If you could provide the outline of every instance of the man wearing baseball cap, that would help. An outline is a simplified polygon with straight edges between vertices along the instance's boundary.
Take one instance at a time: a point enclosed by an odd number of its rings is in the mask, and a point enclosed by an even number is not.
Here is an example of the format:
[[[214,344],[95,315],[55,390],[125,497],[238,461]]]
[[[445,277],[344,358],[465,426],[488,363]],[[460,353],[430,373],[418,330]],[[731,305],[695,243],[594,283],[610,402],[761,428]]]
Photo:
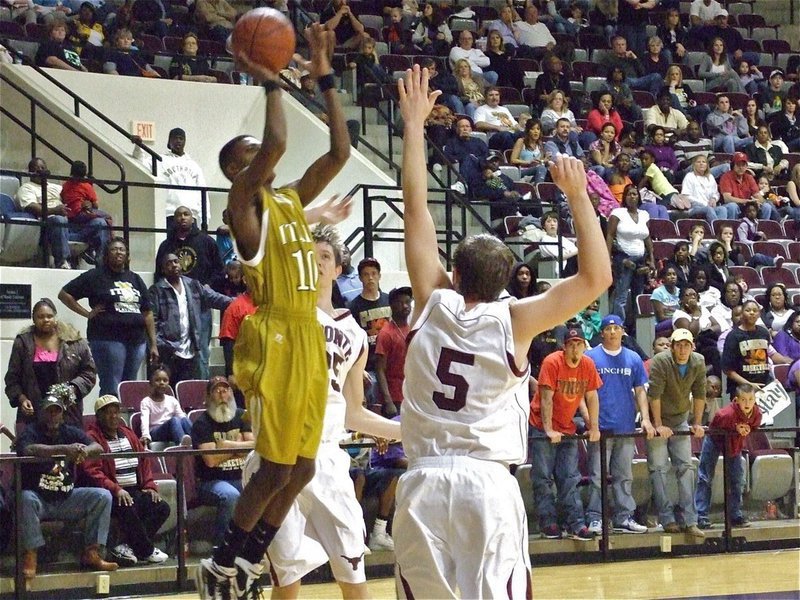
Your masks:
[[[237,408],[231,387],[227,379],[222,376],[214,376],[208,381],[205,405],[207,410],[193,423],[191,434],[193,447],[200,450],[221,449],[252,449],[254,445],[254,438],[249,421],[243,419],[244,409]],[[203,455],[196,457],[195,473],[198,481],[199,496],[202,503],[216,507],[214,543],[218,545],[222,541],[242,489],[242,470],[246,454],[242,452],[226,454]]]
[[[602,431],[616,434],[633,433],[636,429],[636,416],[638,411],[642,416],[642,428],[649,439],[655,432],[650,422],[648,404],[645,389],[647,378],[642,359],[636,352],[623,346],[624,327],[622,317],[611,314],[602,319],[600,332],[602,343],[586,353],[593,360],[603,384],[598,391],[599,407],[599,426]],[[606,440],[608,472],[611,478],[610,511],[614,531],[626,533],[647,533],[647,527],[637,522],[633,515],[637,507],[631,492],[633,478],[632,462],[635,451],[635,442],[633,438],[610,438]],[[601,474],[600,443],[589,443],[588,453],[591,484],[587,515],[590,531],[599,535],[602,531]]]
[[[37,423],[27,426],[17,440],[17,453],[21,456],[34,456],[42,458],[67,456],[63,459],[22,464],[22,513],[20,543],[23,549],[23,574],[27,581],[36,576],[37,562],[37,550],[45,544],[40,521],[50,519],[78,521],[85,519],[84,547],[80,560],[82,565],[95,570],[114,571],[119,564],[103,560],[100,550],[107,542],[112,499],[107,489],[75,487],[76,465],[103,452],[101,446],[92,440],[80,429],[63,423],[64,411],[63,399],[48,394],[39,406]]]
[[[108,490],[114,497],[111,514],[118,525],[122,537],[110,552],[115,561],[123,565],[132,565],[138,562],[161,563],[167,560],[168,555],[153,545],[153,538],[170,514],[170,505],[159,496],[152,474],[150,458],[103,458],[84,462],[80,468],[81,482],[94,487]],[[120,417],[120,401],[114,395],[101,395],[94,404],[96,420],[87,427],[87,434],[102,447],[103,453],[146,452],[135,431],[125,426]]]
[[[575,540],[591,540],[594,536],[585,525],[582,501],[577,487],[580,480],[577,452],[577,439],[563,439],[564,435],[575,436],[577,431],[573,418],[580,411],[589,431],[588,437],[591,442],[599,441],[600,434],[598,423],[598,389],[602,384],[593,360],[585,355],[586,341],[581,326],[568,328],[563,349],[552,353],[544,359],[539,373],[538,388],[531,405],[529,455],[532,466],[531,474],[534,500],[537,506],[540,529],[544,538],[557,539],[563,537],[558,521],[558,514],[563,513],[568,531]],[[558,505],[552,490],[554,480],[557,489]],[[582,399],[588,410],[581,408]]]
[[[761,94],[762,108],[764,112],[765,118],[770,119],[770,115],[774,115],[783,111],[785,102],[788,94],[782,90],[785,76],[781,69],[774,69],[769,73],[767,89]]]
[[[748,156],[743,152],[735,152],[731,161],[731,170],[721,176],[719,183],[720,194],[725,203],[736,203],[741,209],[744,204],[753,201],[757,202],[759,206],[759,217],[763,219],[772,219],[779,220],[780,217],[774,205],[770,202],[765,202],[764,198],[753,175],[747,171],[748,165]]]
[[[694,351],[694,336],[688,329],[678,328],[672,334],[670,352],[663,352],[653,357],[650,366],[650,384],[648,391],[652,420],[659,436],[647,441],[647,458],[653,490],[654,501],[659,514],[659,519],[665,533],[678,533],[682,531],[694,538],[705,538],[703,532],[697,527],[698,517],[694,502],[696,469],[692,463],[691,440],[687,435],[673,436],[674,432],[691,431],[695,437],[702,438],[704,434],[702,423],[706,394],[706,364],[702,355]],[[682,509],[683,523],[677,523],[672,502],[667,491],[666,481],[671,465],[675,468],[678,487],[678,505]]]

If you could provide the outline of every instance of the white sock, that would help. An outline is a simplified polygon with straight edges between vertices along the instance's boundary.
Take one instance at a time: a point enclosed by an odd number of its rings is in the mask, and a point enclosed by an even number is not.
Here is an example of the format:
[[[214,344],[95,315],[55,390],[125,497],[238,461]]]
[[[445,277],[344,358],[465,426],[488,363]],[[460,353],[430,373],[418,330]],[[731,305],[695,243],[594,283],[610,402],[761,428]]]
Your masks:
[[[387,520],[376,518],[374,524],[372,533],[373,535],[382,534],[386,533],[387,524]]]

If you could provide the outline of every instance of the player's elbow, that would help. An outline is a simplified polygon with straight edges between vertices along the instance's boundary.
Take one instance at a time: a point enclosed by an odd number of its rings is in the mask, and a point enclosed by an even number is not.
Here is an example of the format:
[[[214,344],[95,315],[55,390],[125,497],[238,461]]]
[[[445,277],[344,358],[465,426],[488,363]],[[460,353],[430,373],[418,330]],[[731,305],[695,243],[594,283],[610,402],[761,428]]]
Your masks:
[[[343,167],[345,163],[349,160],[351,153],[351,145],[348,135],[346,140],[342,140],[337,143],[332,143],[329,153],[330,157],[339,167]]]

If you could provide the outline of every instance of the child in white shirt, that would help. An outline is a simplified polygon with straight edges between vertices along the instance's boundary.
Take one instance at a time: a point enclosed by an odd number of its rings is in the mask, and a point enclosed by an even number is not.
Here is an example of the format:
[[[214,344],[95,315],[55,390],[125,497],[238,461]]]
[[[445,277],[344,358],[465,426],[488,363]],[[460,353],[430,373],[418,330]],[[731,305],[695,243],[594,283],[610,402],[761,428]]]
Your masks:
[[[170,394],[171,390],[169,383],[170,378],[168,370],[164,366],[154,369],[150,379],[151,389],[150,395],[142,399],[140,404],[142,436],[142,442],[146,447],[153,441],[187,445],[191,445],[191,423],[181,407],[177,399]]]

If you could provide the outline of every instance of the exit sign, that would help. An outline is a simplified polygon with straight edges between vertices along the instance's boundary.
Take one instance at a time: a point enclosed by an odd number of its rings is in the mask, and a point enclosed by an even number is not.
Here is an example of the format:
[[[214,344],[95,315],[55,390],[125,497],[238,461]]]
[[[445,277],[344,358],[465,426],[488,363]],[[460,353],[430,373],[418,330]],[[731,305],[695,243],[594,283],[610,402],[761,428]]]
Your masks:
[[[132,124],[132,134],[140,137],[143,141],[150,142],[155,142],[155,122],[133,121]]]

